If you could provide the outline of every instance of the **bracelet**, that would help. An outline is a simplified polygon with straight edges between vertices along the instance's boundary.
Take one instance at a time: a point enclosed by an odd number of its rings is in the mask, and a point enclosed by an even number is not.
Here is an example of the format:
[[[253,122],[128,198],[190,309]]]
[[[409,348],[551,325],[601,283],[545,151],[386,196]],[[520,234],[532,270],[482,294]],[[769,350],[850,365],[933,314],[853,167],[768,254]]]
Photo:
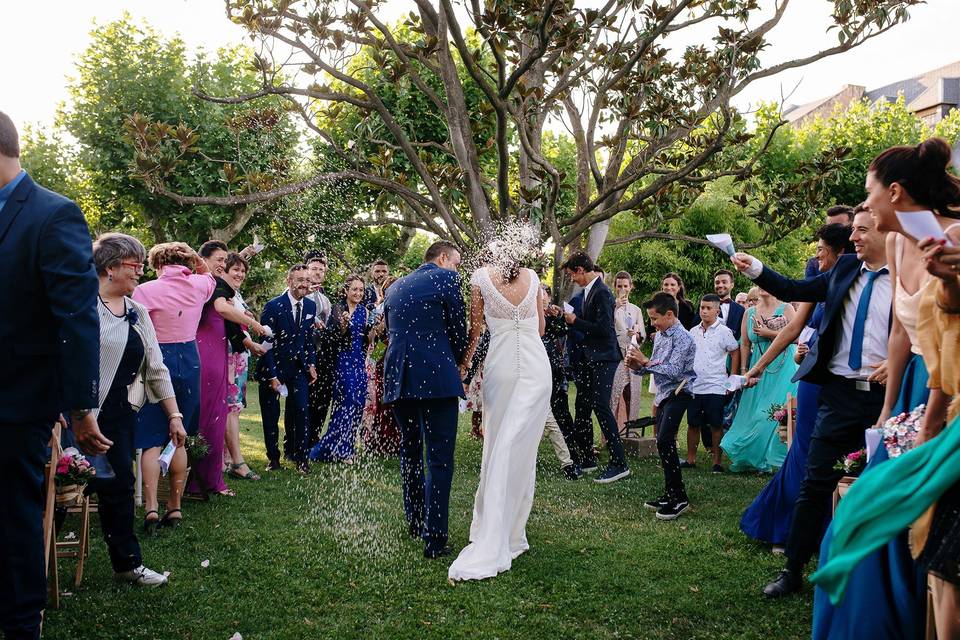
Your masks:
[[[960,315],[960,307],[949,307],[944,304],[940,299],[939,294],[934,296],[937,307],[943,312],[950,315]]]
[[[173,412],[167,416],[168,418],[168,422],[173,420],[174,419],[182,419],[185,415],[179,412]]]

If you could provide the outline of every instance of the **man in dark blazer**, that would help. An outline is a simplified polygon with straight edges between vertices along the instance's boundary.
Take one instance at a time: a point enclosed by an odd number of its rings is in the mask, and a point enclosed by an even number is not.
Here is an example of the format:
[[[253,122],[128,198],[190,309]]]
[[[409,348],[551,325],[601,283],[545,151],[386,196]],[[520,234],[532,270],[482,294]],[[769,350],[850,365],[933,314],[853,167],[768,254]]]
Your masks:
[[[46,600],[45,553],[42,527],[43,507],[41,494],[50,432],[61,413],[70,413],[75,437],[85,453],[104,453],[112,443],[100,433],[92,410],[98,406],[99,362],[99,323],[96,309],[98,281],[92,260],[91,236],[82,214],[75,203],[34,183],[19,165],[19,136],[10,118],[0,111],[0,297],[7,302],[0,328],[0,350],[4,351],[0,371],[0,430],[4,436],[0,453],[0,484],[3,488],[3,516],[0,520],[0,629],[7,639],[39,638],[41,615]]]
[[[308,412],[308,388],[317,380],[314,335],[316,305],[307,295],[310,289],[309,270],[301,264],[290,268],[287,277],[288,291],[266,303],[261,316],[261,324],[270,326],[273,332],[273,346],[259,361],[257,375],[260,385],[260,398],[265,443],[269,462],[267,470],[280,469],[280,454],[278,446],[280,407],[280,398],[285,388],[287,397],[284,421],[284,456],[295,464],[301,473],[308,472],[309,435]]]
[[[740,252],[732,258],[735,266],[771,294],[784,301],[825,302],[824,314],[818,329],[819,337],[801,363],[794,378],[822,386],[819,408],[809,446],[806,475],[796,502],[793,520],[786,547],[787,567],[763,591],[767,597],[776,598],[798,591],[802,588],[802,571],[819,545],[820,526],[827,515],[829,500],[843,473],[833,468],[842,457],[864,447],[864,430],[874,425],[882,409],[885,391],[883,384],[892,304],[892,283],[886,266],[885,233],[878,231],[869,212],[864,210],[855,216],[851,237],[857,255],[842,254],[831,271],[800,281],[790,280],[762,265],[759,260]]]
[[[447,545],[449,496],[453,472],[459,401],[464,395],[460,368],[467,351],[465,310],[460,277],[456,272],[461,256],[454,244],[439,240],[429,247],[420,268],[393,283],[387,291],[384,310],[388,335],[388,345],[384,362],[384,402],[392,405],[401,433],[400,463],[402,476],[404,509],[410,535],[425,540],[424,556],[431,559],[451,554],[451,548]],[[428,471],[424,475],[424,454]]]
[[[563,317],[571,329],[581,332],[583,336],[578,345],[578,360],[571,362],[577,384],[577,396],[573,436],[568,442],[573,460],[585,471],[596,470],[598,465],[592,450],[592,414],[596,415],[602,432],[607,442],[610,455],[607,468],[594,480],[600,483],[611,483],[630,475],[611,404],[612,386],[618,364],[623,358],[616,335],[614,320],[615,299],[597,271],[591,258],[585,252],[577,252],[570,256],[561,267],[573,281],[584,289],[581,313],[567,312]]]
[[[742,319],[745,312],[745,308],[730,297],[734,284],[734,275],[730,270],[720,269],[714,273],[714,293],[721,298],[719,319],[733,332],[735,339],[740,340]]]

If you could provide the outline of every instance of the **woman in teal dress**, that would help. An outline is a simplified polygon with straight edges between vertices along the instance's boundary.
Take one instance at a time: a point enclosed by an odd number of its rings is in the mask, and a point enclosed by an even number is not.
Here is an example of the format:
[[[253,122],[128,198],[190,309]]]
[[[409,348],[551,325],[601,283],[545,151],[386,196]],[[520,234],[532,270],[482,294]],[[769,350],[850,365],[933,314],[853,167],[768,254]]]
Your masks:
[[[768,416],[768,410],[772,404],[784,404],[788,393],[796,395],[798,385],[791,380],[797,369],[794,359],[795,345],[791,345],[770,364],[756,386],[744,390],[737,413],[730,429],[721,441],[721,447],[731,460],[730,470],[734,472],[753,471],[768,471],[783,464],[787,451],[786,444],[780,440],[777,423]],[[746,372],[762,355],[782,328],[795,314],[793,307],[779,301],[766,291],[760,290],[758,304],[744,315],[741,333],[741,373]]]

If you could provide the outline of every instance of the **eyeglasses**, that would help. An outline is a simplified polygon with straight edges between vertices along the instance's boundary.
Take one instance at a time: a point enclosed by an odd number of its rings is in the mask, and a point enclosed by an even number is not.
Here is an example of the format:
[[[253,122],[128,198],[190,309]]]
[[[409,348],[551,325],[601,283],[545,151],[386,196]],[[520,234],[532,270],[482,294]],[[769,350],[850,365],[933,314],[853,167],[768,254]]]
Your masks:
[[[129,262],[121,262],[120,264],[123,266],[128,267],[132,269],[139,274],[143,274],[145,268],[143,263]]]

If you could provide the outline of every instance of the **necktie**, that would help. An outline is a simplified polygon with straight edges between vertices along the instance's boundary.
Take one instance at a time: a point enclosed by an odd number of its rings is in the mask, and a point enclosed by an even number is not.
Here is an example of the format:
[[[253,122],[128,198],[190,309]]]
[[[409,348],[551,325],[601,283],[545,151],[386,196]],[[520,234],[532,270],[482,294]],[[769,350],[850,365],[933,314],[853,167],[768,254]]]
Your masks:
[[[302,302],[298,301],[296,304],[295,317],[295,323],[298,331],[301,323]]]
[[[881,275],[889,272],[885,267],[875,272],[868,272],[868,279],[865,287],[861,294],[857,307],[848,362],[849,367],[855,372],[860,370],[862,366],[862,353],[865,325],[875,280]]]

